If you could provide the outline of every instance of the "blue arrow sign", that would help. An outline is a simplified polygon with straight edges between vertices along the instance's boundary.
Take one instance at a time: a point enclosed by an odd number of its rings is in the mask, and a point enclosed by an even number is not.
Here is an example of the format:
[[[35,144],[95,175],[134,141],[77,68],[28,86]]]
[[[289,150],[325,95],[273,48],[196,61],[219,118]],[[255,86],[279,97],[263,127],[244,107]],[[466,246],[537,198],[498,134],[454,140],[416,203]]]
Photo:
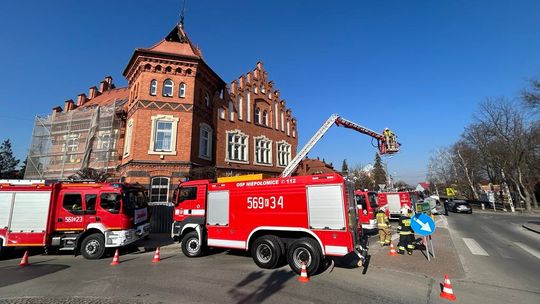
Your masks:
[[[415,233],[420,235],[425,236],[432,234],[435,230],[435,224],[433,220],[428,215],[424,214],[417,214],[411,218],[411,227]]]

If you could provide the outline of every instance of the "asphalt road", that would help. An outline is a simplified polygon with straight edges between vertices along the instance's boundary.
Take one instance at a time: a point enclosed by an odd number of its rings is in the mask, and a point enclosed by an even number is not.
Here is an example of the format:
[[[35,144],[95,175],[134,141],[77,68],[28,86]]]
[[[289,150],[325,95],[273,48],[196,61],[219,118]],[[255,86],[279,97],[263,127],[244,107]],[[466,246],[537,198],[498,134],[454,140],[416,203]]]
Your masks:
[[[528,216],[505,214],[482,213],[478,212],[471,215],[450,213],[446,219],[451,232],[452,239],[466,274],[466,280],[474,284],[481,284],[495,286],[510,291],[521,291],[525,294],[536,295],[537,303],[540,303],[540,234],[525,229],[521,226],[527,222],[535,219]]]
[[[188,259],[180,253],[179,245],[175,244],[162,251],[162,262],[151,264],[153,252],[133,252],[122,254],[120,266],[110,266],[111,258],[93,261],[67,254],[61,255],[37,255],[30,258],[31,266],[18,267],[19,258],[0,261],[0,303],[262,303],[451,303],[439,298],[441,277],[414,270],[428,265],[417,252],[412,257],[406,256],[392,257],[393,267],[388,264],[386,250],[373,250],[373,261],[365,275],[360,268],[335,267],[331,267],[321,274],[312,277],[309,283],[300,283],[287,266],[274,270],[261,270],[253,263],[251,257],[240,252],[215,252],[202,258]],[[456,303],[537,303],[540,298],[538,258],[514,244],[518,242],[538,251],[538,235],[528,234],[520,229],[520,223],[528,218],[504,217],[497,223],[488,215],[451,215],[448,219],[449,234],[445,241],[451,245],[456,244],[456,267],[462,268],[458,260],[463,261],[466,274],[451,279],[457,299]],[[475,256],[463,241],[463,237],[476,240],[489,256]],[[413,258],[420,262],[418,266],[400,269],[399,263],[412,264]],[[499,240],[495,232],[516,237],[508,240]],[[445,263],[439,255],[432,263],[431,267]],[[441,224],[440,232],[445,231],[446,222]]]

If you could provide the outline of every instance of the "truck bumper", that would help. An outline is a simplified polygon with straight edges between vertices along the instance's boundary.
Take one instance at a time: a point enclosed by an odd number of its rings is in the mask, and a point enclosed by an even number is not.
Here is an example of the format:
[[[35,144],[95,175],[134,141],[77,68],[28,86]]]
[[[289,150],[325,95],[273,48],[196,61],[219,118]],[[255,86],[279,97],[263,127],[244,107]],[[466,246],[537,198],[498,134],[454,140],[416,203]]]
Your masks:
[[[370,219],[369,224],[362,224],[362,228],[365,230],[376,230],[378,227],[376,220],[377,219]]]
[[[145,224],[141,225],[134,229],[109,231],[105,231],[105,247],[118,247],[127,245],[136,241],[149,235],[150,231],[150,223]]]

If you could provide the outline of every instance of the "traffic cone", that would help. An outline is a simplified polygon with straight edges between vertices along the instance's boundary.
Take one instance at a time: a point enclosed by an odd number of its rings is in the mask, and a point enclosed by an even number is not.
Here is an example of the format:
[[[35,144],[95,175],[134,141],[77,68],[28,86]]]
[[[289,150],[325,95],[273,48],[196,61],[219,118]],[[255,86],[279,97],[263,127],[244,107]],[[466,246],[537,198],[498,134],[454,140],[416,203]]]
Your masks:
[[[297,281],[299,281],[304,283],[309,282],[309,278],[307,274],[306,266],[304,262],[302,262],[301,274]]]
[[[457,300],[456,299],[455,295],[454,295],[451,283],[447,274],[445,274],[442,293],[441,291],[440,296],[442,298],[444,298],[453,301]]]
[[[154,263],[160,262],[160,249],[161,248],[157,247],[152,261]]]
[[[396,256],[398,255],[395,249],[393,242],[391,242],[390,245],[390,251],[389,255],[392,256]]]
[[[113,260],[110,265],[115,266],[115,265],[119,265],[120,264],[119,257],[119,251],[120,250],[116,249],[115,254],[113,258]]]
[[[27,249],[24,254],[22,259],[21,260],[19,264],[19,266],[25,266],[29,265],[28,258],[29,254]]]

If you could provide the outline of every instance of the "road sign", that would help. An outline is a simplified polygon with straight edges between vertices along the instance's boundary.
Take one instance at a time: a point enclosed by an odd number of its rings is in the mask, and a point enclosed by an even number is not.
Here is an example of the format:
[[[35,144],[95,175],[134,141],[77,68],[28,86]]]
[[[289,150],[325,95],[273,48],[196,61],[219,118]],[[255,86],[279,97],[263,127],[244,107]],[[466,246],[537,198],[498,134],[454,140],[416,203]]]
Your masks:
[[[447,197],[448,196],[455,196],[455,190],[452,188],[446,188]]]
[[[424,236],[431,235],[435,230],[435,224],[433,220],[428,215],[422,214],[417,214],[411,218],[411,227],[415,233]]]

